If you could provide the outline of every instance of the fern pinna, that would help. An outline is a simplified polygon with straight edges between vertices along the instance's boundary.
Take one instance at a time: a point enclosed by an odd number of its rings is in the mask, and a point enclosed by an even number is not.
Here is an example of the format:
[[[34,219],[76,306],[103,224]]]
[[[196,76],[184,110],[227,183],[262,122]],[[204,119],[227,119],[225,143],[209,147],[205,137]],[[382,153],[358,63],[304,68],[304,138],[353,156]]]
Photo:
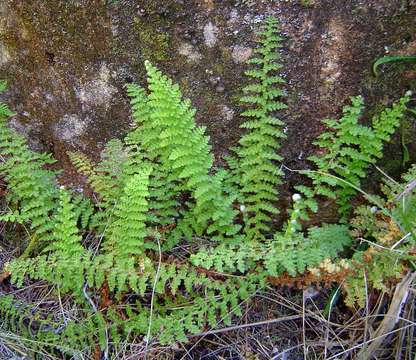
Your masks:
[[[270,232],[270,228],[267,223],[271,220],[271,215],[279,213],[275,206],[278,193],[276,187],[281,181],[282,172],[279,167],[279,163],[283,158],[276,153],[280,146],[280,140],[285,137],[283,130],[283,122],[272,115],[275,111],[285,109],[286,105],[278,100],[285,94],[277,85],[286,82],[280,77],[274,73],[283,66],[277,62],[280,57],[277,52],[282,38],[278,35],[277,20],[273,17],[268,17],[263,31],[259,33],[259,47],[254,50],[255,56],[249,61],[254,67],[245,73],[253,81],[244,88],[244,95],[240,100],[245,104],[251,106],[241,115],[249,119],[240,126],[246,131],[241,138],[238,146],[235,150],[237,158],[231,162],[234,173],[234,180],[239,189],[240,199],[244,207],[245,233],[247,240],[262,238],[264,234]]]

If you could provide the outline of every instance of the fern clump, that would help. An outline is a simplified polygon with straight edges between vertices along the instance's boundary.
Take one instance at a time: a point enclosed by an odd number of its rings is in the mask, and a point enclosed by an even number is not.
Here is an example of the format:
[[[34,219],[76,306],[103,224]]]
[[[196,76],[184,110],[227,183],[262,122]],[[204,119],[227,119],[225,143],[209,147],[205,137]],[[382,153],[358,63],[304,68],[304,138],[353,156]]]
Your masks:
[[[240,100],[250,107],[241,115],[248,119],[240,126],[246,130],[239,142],[239,146],[235,149],[236,159],[231,159],[230,164],[234,172],[234,181],[239,190],[239,199],[244,207],[244,217],[245,227],[244,232],[247,240],[260,239],[266,234],[270,232],[270,228],[268,224],[271,220],[271,216],[279,213],[275,205],[278,198],[277,185],[281,183],[282,172],[279,167],[282,157],[277,154],[281,139],[285,137],[283,130],[284,123],[272,115],[278,110],[285,109],[286,105],[278,100],[285,94],[283,90],[276,86],[285,83],[282,77],[275,74],[282,66],[278,61],[280,57],[276,50],[281,47],[280,42],[282,38],[278,35],[277,20],[272,17],[268,17],[263,31],[259,33],[259,48],[255,49],[255,57],[249,60],[249,64],[253,65],[253,68],[245,72],[252,82],[244,88],[244,95]]]
[[[147,62],[145,65],[148,72],[148,78],[150,94],[146,95],[138,86],[128,86],[129,94],[132,98],[132,103],[134,111],[133,115],[139,125],[138,130],[128,136],[128,144],[137,146],[145,152],[144,157],[154,164],[155,172],[155,188],[150,190],[151,198],[153,190],[158,195],[166,190],[165,185],[168,191],[160,198],[164,201],[154,209],[159,213],[161,209],[165,213],[179,193],[188,192],[192,194],[192,199],[187,205],[189,210],[186,214],[178,210],[182,215],[176,226],[176,235],[180,234],[189,238],[195,233],[201,235],[205,232],[218,239],[234,235],[238,232],[239,226],[233,223],[236,211],[232,209],[233,196],[224,193],[221,176],[210,174],[213,161],[204,127],[197,127],[194,120],[195,110],[191,108],[189,101],[182,101],[182,96],[178,86]],[[163,189],[160,187],[163,180]]]
[[[362,96],[352,97],[352,105],[344,107],[342,118],[338,121],[330,119],[322,121],[330,129],[319,136],[316,143],[322,150],[320,154],[309,158],[315,165],[317,170],[304,172],[313,180],[313,192],[302,186],[297,188],[309,198],[313,195],[319,195],[337,200],[340,212],[344,217],[351,207],[349,201],[360,187],[361,181],[366,175],[368,167],[382,157],[383,145],[390,140],[391,136],[399,126],[406,110],[406,105],[410,99],[410,93],[408,93],[390,108],[383,110],[381,114],[373,118],[372,127],[363,126],[359,122],[364,108]]]
[[[91,199],[58,185],[57,172],[47,169],[54,162],[50,156],[30,150],[24,138],[8,127],[5,120],[13,114],[6,105],[0,103],[0,175],[7,185],[6,210],[0,216],[0,221],[22,225],[28,234],[28,244],[23,255],[4,265],[4,273],[19,288],[29,280],[43,280],[62,296],[76,303],[77,315],[72,319],[37,315],[37,310],[11,296],[0,296],[0,314],[5,320],[1,326],[33,339],[59,355],[75,357],[90,356],[93,350],[113,351],[121,343],[140,337],[147,341],[155,337],[162,345],[186,340],[191,336],[221,324],[230,325],[233,316],[242,316],[240,304],[274,277],[291,278],[308,271],[310,275],[324,267],[333,271],[349,270],[346,288],[350,291],[349,304],[361,299],[360,285],[356,270],[364,268],[373,273],[368,278],[373,287],[382,289],[388,276],[397,276],[403,268],[415,240],[416,197],[413,184],[416,171],[412,168],[398,188],[387,181],[384,187],[386,198],[372,196],[381,208],[360,207],[350,227],[344,224],[323,224],[306,227],[303,221],[308,216],[308,209],[317,210],[316,196],[337,199],[342,214],[346,215],[356,191],[369,166],[381,157],[384,143],[390,140],[402,117],[409,99],[409,94],[374,118],[371,127],[359,124],[363,108],[362,97],[352,98],[352,105],[345,107],[341,121],[325,120],[329,129],[316,140],[321,152],[311,158],[317,170],[304,172],[312,179],[312,187],[298,187],[302,194],[294,194],[288,218],[280,229],[272,229],[270,223],[278,211],[276,205],[282,173],[279,167],[282,157],[277,154],[284,136],[283,122],[274,116],[275,112],[287,108],[280,100],[285,92],[277,86],[285,82],[277,73],[281,67],[277,51],[281,42],[275,18],[267,18],[264,29],[259,35],[259,46],[250,62],[253,68],[246,73],[251,80],[241,100],[247,106],[242,127],[245,131],[226,168],[215,168],[206,129],[195,124],[195,111],[188,100],[184,100],[180,88],[149,62],[145,62],[148,89],[132,84],[126,86],[131,102],[134,127],[123,140],[111,140],[105,147],[97,164],[79,152],[69,153],[69,158],[93,192]],[[384,246],[400,246],[400,252],[384,253],[371,247],[355,252],[351,259],[338,259],[343,250],[355,246],[352,235],[358,238],[366,236]],[[0,92],[5,89],[5,82],[0,82]],[[369,255],[374,263],[365,261]]]
[[[191,241],[195,236],[211,234],[217,240],[237,240],[240,226],[234,223],[235,211],[232,206],[235,196],[224,189],[225,170],[213,173],[210,149],[204,129],[196,126],[189,102],[182,100],[179,88],[150,64],[146,63],[149,79],[149,95],[137,87],[129,87],[137,126],[122,140],[111,140],[101,154],[101,160],[97,165],[81,153],[69,153],[70,158],[74,165],[86,178],[95,195],[93,202],[58,186],[55,173],[44,168],[50,158],[30,151],[24,139],[7,127],[4,119],[12,113],[4,111],[0,146],[5,157],[0,170],[8,184],[17,187],[19,193],[10,188],[9,205],[13,211],[3,215],[3,220],[31,224],[32,236],[40,240],[33,256],[16,258],[6,265],[4,270],[10,274],[13,283],[21,287],[26,279],[46,281],[59,289],[60,294],[71,294],[77,303],[90,306],[85,293],[107,289],[111,298],[123,299],[125,293],[134,295],[140,305],[128,306],[131,321],[125,323],[116,312],[87,312],[83,315],[95,319],[90,325],[100,326],[99,333],[103,335],[107,321],[112,322],[108,332],[114,341],[135,331],[136,335],[147,335],[151,317],[150,336],[157,336],[162,343],[183,340],[190,334],[201,332],[207,324],[215,325],[221,320],[230,323],[232,313],[239,313],[238,303],[247,297],[248,289],[256,288],[262,281],[262,275],[228,280],[217,280],[197,271],[193,266],[166,261],[160,252],[171,247],[184,238]],[[102,345],[102,338],[80,336],[83,320],[68,325],[65,335],[75,338],[73,343],[78,349],[97,340]],[[92,244],[85,241],[87,230],[90,237],[98,239]],[[155,313],[150,312],[149,304],[154,305]],[[180,198],[187,198],[186,203],[179,202]]]

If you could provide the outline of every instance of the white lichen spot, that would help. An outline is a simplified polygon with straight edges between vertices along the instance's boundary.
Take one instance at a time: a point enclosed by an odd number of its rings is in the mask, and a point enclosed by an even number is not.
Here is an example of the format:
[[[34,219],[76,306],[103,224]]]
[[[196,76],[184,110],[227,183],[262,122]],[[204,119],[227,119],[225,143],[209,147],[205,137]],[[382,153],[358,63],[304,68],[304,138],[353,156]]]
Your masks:
[[[90,122],[88,118],[82,119],[76,114],[66,114],[55,124],[54,129],[54,133],[57,138],[65,142],[72,144],[80,144],[80,138],[86,131]]]
[[[235,114],[234,110],[230,108],[226,105],[223,105],[221,109],[221,114],[224,119],[228,122],[232,120],[233,119]]]
[[[177,52],[181,55],[185,56],[189,62],[198,62],[202,57],[202,56],[196,48],[192,45],[188,43],[182,43],[179,47]]]
[[[0,66],[2,66],[9,62],[11,60],[11,56],[9,52],[5,46],[0,41]]]
[[[339,18],[335,18],[330,21],[327,32],[322,35],[322,59],[324,59],[323,65],[321,69],[321,76],[324,88],[332,88],[342,74],[342,60],[347,52],[348,46],[346,35],[347,31],[345,28],[344,23]],[[325,89],[320,89],[324,92],[325,92]]]
[[[77,92],[77,96],[81,103],[83,107],[102,106],[106,109],[110,107],[112,98],[117,92],[117,88],[110,84],[111,77],[111,73],[106,64],[103,64],[101,67],[97,78],[91,80],[84,84],[80,86]]]
[[[232,26],[236,24],[238,20],[239,15],[237,10],[236,9],[232,9],[230,12],[228,22],[227,20],[227,25],[230,26]]]
[[[238,45],[237,45],[233,47],[232,54],[233,61],[238,64],[243,63],[244,63],[250,58],[252,54],[252,50],[251,48]]]
[[[206,46],[211,48],[214,47],[217,42],[217,39],[218,29],[212,22],[208,22],[204,27],[203,32],[204,37]]]

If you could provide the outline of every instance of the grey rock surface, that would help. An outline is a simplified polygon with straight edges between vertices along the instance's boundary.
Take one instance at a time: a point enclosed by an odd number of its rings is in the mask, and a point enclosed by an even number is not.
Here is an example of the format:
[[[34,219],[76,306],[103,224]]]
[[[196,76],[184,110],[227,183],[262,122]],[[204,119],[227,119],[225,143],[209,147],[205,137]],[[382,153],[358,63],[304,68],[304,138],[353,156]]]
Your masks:
[[[172,0],[123,0],[113,1],[3,0],[0,4],[0,77],[9,80],[10,88],[3,97],[18,115],[13,119],[14,126],[28,137],[34,148],[52,152],[66,170],[70,168],[66,150],[83,150],[94,159],[107,140],[124,135],[131,123],[128,101],[123,85],[127,82],[136,82],[145,85],[144,60],[150,60],[179,84],[185,97],[189,97],[197,110],[197,121],[207,127],[218,165],[240,137],[241,90],[247,81],[243,74],[247,67],[245,63],[255,46],[256,32],[265,16],[272,15],[279,19],[283,40],[279,53],[284,66],[282,76],[287,80],[285,101],[290,108],[279,115],[285,122],[288,138],[281,151],[289,168],[305,168],[305,159],[316,150],[311,144],[323,128],[320,122],[323,118],[337,116],[351,95],[363,94],[370,104],[396,99],[405,87],[416,86],[416,80],[397,76],[386,84],[371,76],[371,64],[377,57],[401,51],[416,40],[416,6],[414,1],[385,0],[365,1],[356,0],[310,1],[286,0],[233,1],[195,0],[184,1]]]

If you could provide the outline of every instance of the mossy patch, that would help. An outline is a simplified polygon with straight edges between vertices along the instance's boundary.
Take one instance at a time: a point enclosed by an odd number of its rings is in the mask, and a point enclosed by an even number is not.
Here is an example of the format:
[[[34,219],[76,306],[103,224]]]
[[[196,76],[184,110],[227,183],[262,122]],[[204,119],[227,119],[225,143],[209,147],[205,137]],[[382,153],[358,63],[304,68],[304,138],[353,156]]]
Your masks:
[[[142,21],[140,18],[136,17],[134,19],[134,26],[139,38],[140,44],[139,43],[141,54],[143,59],[149,60],[152,62],[156,62],[165,61],[169,59],[169,35],[166,33],[161,33],[153,24]]]

